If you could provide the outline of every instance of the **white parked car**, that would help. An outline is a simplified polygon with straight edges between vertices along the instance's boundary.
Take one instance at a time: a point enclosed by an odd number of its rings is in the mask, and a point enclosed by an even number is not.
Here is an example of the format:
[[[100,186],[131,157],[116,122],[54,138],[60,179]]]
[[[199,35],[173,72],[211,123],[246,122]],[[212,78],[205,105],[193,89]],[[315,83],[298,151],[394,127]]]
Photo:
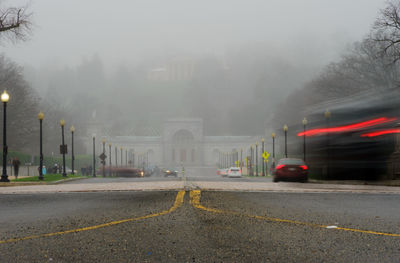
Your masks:
[[[236,177],[242,177],[242,173],[239,167],[230,167],[228,171],[227,175],[229,178]]]

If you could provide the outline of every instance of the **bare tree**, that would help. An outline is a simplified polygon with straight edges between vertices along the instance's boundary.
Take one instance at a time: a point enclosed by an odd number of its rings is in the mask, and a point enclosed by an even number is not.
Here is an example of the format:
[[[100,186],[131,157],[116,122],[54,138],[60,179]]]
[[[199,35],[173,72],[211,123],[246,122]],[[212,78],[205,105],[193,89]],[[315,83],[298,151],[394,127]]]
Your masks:
[[[395,63],[400,59],[400,0],[393,0],[389,1],[387,7],[381,10],[381,14],[377,19],[374,24],[371,36],[372,39],[380,43],[381,43],[381,54],[392,58],[392,62]]]
[[[31,20],[32,14],[27,11],[29,9],[26,7],[5,7],[7,8],[0,7],[0,44],[2,39],[6,39],[14,43],[18,41],[22,41],[26,40],[29,35],[31,31],[31,27],[32,23]],[[1,0],[0,1],[1,6]]]
[[[354,96],[355,97],[364,94],[373,94],[377,96],[393,91],[397,90],[400,82],[399,69],[400,65],[397,63],[391,63],[391,56],[380,56],[382,46],[380,42],[376,42],[368,38],[360,42],[355,43],[351,49],[337,62],[329,64],[318,76],[304,85],[301,89],[293,91],[287,98],[285,102],[278,106],[270,125],[274,127],[281,127],[284,123],[288,124],[298,122],[309,108],[330,101],[337,101]]]
[[[0,87],[5,88],[10,95],[10,100],[8,104],[8,128],[9,132],[8,143],[11,150],[17,150],[32,151],[34,143],[37,141],[36,137],[38,127],[37,122],[37,118],[36,116],[39,111],[39,100],[37,95],[34,91],[23,78],[20,67],[3,55],[0,55]],[[3,107],[1,107],[0,112],[3,112]]]

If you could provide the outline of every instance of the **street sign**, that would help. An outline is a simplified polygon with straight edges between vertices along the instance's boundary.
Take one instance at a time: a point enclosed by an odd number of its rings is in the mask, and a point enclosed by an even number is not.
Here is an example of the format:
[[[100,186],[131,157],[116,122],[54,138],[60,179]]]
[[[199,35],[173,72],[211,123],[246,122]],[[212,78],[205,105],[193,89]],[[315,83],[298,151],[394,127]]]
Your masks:
[[[265,151],[262,155],[262,157],[265,159],[263,160],[267,160],[270,155],[269,153]]]
[[[60,154],[67,154],[68,153],[67,146],[68,145],[60,145]]]
[[[107,157],[104,153],[101,153],[99,156],[100,159],[104,161]]]

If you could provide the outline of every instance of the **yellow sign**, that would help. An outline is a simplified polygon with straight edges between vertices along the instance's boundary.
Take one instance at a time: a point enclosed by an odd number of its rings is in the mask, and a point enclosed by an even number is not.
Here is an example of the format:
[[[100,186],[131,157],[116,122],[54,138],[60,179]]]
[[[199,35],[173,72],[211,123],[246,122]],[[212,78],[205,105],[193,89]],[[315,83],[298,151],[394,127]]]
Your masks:
[[[269,153],[265,151],[262,155],[262,157],[265,159],[263,160],[267,160],[270,155]]]

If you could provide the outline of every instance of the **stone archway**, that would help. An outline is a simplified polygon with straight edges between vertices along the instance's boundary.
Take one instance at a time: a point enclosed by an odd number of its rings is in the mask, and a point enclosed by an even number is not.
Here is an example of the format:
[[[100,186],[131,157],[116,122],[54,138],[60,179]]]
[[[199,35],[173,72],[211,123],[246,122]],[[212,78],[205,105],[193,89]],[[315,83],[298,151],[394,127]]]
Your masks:
[[[147,152],[147,159],[149,160],[147,160],[149,164],[154,165],[155,163],[155,153],[153,149],[149,149]]]
[[[193,135],[190,131],[183,129],[176,131],[172,137],[171,144],[172,142],[171,153],[171,159],[174,164],[192,165],[196,163],[198,157],[196,151],[196,147],[195,140]]]

